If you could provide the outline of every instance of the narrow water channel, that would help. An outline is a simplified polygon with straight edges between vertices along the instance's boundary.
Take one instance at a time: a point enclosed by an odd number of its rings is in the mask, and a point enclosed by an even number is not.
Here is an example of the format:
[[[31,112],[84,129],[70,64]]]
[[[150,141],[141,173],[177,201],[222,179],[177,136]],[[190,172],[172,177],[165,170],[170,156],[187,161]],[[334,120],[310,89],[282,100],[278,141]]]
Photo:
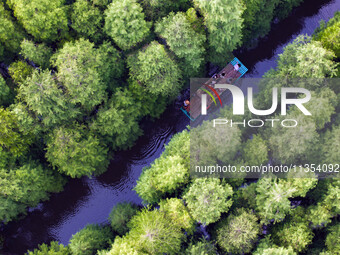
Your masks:
[[[189,95],[183,95],[178,97],[175,103],[168,108],[159,119],[154,122],[143,123],[144,135],[139,138],[135,146],[128,151],[116,152],[107,172],[100,176],[90,179],[86,177],[69,181],[63,192],[51,196],[50,200],[40,204],[37,208],[31,209],[27,216],[20,220],[8,224],[0,230],[0,234],[4,239],[4,245],[0,253],[5,255],[24,254],[27,249],[35,249],[38,244],[55,240],[67,245],[71,236],[89,223],[105,223],[112,207],[118,202],[129,201],[136,203],[141,203],[140,197],[132,190],[143,168],[159,157],[165,145],[174,134],[183,130],[189,123],[188,118],[179,110],[182,100]],[[296,38],[300,34],[311,34],[318,26],[321,19],[327,21],[334,15],[335,11],[340,10],[340,0],[315,0],[307,1],[294,11],[292,15],[280,23],[273,25],[272,30],[268,36],[260,41],[258,46],[249,50],[239,50],[234,54],[250,69],[246,77],[260,77],[271,68],[275,67],[277,55],[283,52],[283,47]]]

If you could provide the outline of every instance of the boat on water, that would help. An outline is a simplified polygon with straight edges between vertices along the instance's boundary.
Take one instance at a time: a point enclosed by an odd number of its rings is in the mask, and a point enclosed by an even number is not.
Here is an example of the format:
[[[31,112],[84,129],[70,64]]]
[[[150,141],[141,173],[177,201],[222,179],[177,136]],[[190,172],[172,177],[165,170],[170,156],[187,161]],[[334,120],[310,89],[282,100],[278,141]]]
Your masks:
[[[203,93],[209,95],[207,102],[207,109],[209,109],[211,105],[215,104],[216,106],[218,101],[222,107],[222,102],[220,97],[227,89],[215,88],[215,84],[233,84],[245,74],[248,70],[239,59],[235,57],[235,58],[226,65],[220,72],[215,74],[198,89],[196,91],[189,99],[190,104],[186,106],[183,106],[180,108],[185,115],[192,121],[195,121],[201,114],[201,98]]]

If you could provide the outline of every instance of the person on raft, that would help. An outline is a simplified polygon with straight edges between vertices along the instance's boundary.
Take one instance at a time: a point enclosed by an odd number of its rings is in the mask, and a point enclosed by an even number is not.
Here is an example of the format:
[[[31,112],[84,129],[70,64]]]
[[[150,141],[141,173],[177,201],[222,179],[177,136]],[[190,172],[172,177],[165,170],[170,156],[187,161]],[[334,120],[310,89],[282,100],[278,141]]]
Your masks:
[[[238,61],[234,66],[234,70],[237,71],[239,70],[240,66],[238,63]]]
[[[190,102],[187,98],[184,102],[184,109],[188,111],[190,110]]]

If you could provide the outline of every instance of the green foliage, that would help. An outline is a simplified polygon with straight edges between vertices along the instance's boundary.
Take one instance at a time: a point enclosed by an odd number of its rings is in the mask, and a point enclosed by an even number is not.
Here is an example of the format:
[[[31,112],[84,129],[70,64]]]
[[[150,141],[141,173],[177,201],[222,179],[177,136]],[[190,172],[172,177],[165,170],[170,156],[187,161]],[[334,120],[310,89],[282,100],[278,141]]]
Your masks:
[[[256,188],[256,209],[257,213],[260,217],[261,223],[268,224],[273,219],[274,223],[282,221],[289,212],[291,208],[291,204],[288,198],[292,197],[296,190],[283,182],[279,182],[277,178],[263,178],[258,181]]]
[[[117,79],[121,78],[125,70],[124,69],[124,63],[123,59],[122,54],[119,53],[117,49],[113,47],[111,43],[107,41],[104,42],[99,46],[98,51],[101,60],[99,69],[98,70],[102,79],[107,86],[108,90],[112,92],[115,87],[116,84],[115,79]]]
[[[186,10],[190,5],[190,1],[186,0],[169,1],[165,0],[145,0],[140,2],[144,10],[147,19],[150,20],[154,21],[158,20],[163,17],[167,16],[170,12],[176,12]]]
[[[3,59],[3,55],[5,50],[4,47],[0,41],[0,59]]]
[[[340,225],[338,222],[337,224],[329,228],[329,232],[326,238],[326,242],[325,243],[327,247],[328,250],[331,254],[338,255],[340,254],[340,244],[338,238],[339,240],[340,232]]]
[[[153,118],[159,118],[159,116],[163,113],[167,106],[169,101],[167,97],[162,95],[156,96],[150,95],[149,91],[144,88],[139,82],[131,78],[128,80],[129,84],[129,90],[131,94],[136,100],[137,102],[141,104],[141,108],[140,113],[141,111],[142,116],[149,116]]]
[[[298,115],[288,113],[286,116],[287,119],[294,119],[298,122],[298,126],[294,128],[286,128],[279,125],[276,126],[267,131],[267,137],[270,150],[274,159],[284,164],[297,163],[303,161],[307,157],[307,153],[317,144],[319,136],[316,131],[316,125],[312,120],[307,118],[303,115],[299,113]]]
[[[339,179],[333,179],[335,180],[334,182],[329,184],[328,190],[324,198],[324,206],[328,207],[331,212],[332,212],[333,216],[340,214],[340,200],[338,199],[340,195],[340,183]]]
[[[139,251],[137,247],[133,247],[134,243],[134,239],[133,241],[128,235],[121,238],[118,235],[115,239],[111,249],[109,252],[102,254],[111,255],[147,255],[148,253],[143,252]],[[101,252],[100,255],[102,255]]]
[[[235,214],[229,215],[228,218],[221,222],[217,230],[217,240],[218,244],[222,249],[228,253],[236,254],[240,254],[249,253],[252,249],[254,245],[258,238],[260,231],[260,226],[258,222],[258,219],[252,212],[244,210],[238,210]]]
[[[61,36],[68,32],[68,24],[66,12],[66,8],[64,5],[65,0],[29,0],[8,0],[10,7],[14,10],[14,14],[20,23],[21,23],[28,33],[34,36],[36,40],[41,41],[53,41],[61,39]]]
[[[80,36],[88,38],[94,40],[92,41],[97,41],[101,39],[102,35],[101,29],[103,25],[103,19],[102,14],[98,8],[90,4],[89,0],[76,0],[73,4],[73,11],[71,15],[71,22],[72,22],[71,26]]]
[[[18,96],[28,105],[29,109],[33,111],[39,118],[44,125],[48,128],[54,127],[61,124],[69,122],[76,118],[80,114],[79,110],[74,107],[76,106],[69,102],[68,98],[64,96],[63,91],[59,87],[56,80],[56,77],[52,76],[49,70],[44,71],[40,72],[36,70],[33,73],[31,77],[26,79],[20,86]]]
[[[3,46],[2,50],[4,51],[4,48],[9,51],[13,52],[17,52],[18,51],[20,47],[20,43],[24,36],[24,34],[22,30],[14,21],[14,20],[11,15],[7,10],[5,10],[3,2],[0,2],[0,49]],[[0,51],[0,60],[2,57],[1,50]]]
[[[59,242],[53,241],[50,244],[50,245],[45,244],[39,245],[39,248],[34,250],[35,251],[28,251],[28,255],[71,255],[71,253],[68,247],[58,243]]]
[[[250,139],[243,145],[242,152],[242,157],[247,164],[250,165],[260,165],[267,162],[268,160],[268,148],[265,140],[259,135],[254,135],[252,139]]]
[[[146,202],[151,203],[155,203],[159,201],[165,194],[170,194],[174,192],[184,184],[188,182],[188,169],[183,165],[183,160],[180,156],[176,155],[175,156],[161,157],[157,159],[151,166],[150,168],[145,168],[142,173],[139,179],[135,188],[134,188],[141,198]]]
[[[93,4],[94,5],[99,7],[102,8],[102,9],[107,7],[107,5],[112,1],[110,0],[91,0],[91,1]]]
[[[315,37],[315,39],[321,42],[324,48],[328,49],[333,51],[338,58],[340,57],[340,12],[338,11],[337,11],[334,16],[333,18],[328,21],[327,26],[326,25],[320,26],[320,30],[322,31],[317,31],[317,33]]]
[[[188,164],[190,144],[189,137],[189,132],[186,130],[173,136],[160,158],[156,159],[154,163],[149,168],[145,168],[137,181],[137,184],[134,189],[137,193],[145,202],[152,203],[156,203],[166,194],[170,194],[178,190],[182,186],[188,183],[189,179],[189,168]]]
[[[256,196],[256,191],[257,183],[252,183],[248,185],[246,184],[242,187],[238,189],[234,192],[234,195],[233,200],[235,201],[233,204],[233,208],[237,208],[242,207],[249,209],[253,209],[253,211],[256,207],[256,200],[254,199]]]
[[[4,105],[8,103],[9,103],[11,96],[11,90],[6,83],[6,82],[0,74],[0,106]]]
[[[35,207],[42,200],[46,200],[48,197],[48,192],[61,192],[64,183],[64,179],[61,176],[57,175],[50,169],[43,168],[42,166],[36,162],[30,161],[23,165],[23,166],[12,169],[0,169],[0,199],[5,203],[1,203],[0,212],[0,221],[8,222],[14,218],[20,213],[22,213],[24,208],[28,206]]]
[[[140,116],[140,105],[138,101],[137,104],[131,96],[128,90],[117,89],[117,90],[107,104],[98,111],[97,118],[91,125],[91,129],[103,136],[104,140],[109,143],[111,147],[115,149],[120,148],[127,148],[132,146],[134,141],[142,134],[142,130],[140,128],[138,123]]]
[[[331,121],[331,117],[335,112],[335,108],[338,103],[336,94],[330,89],[328,88],[322,88],[322,89],[319,93],[311,92],[311,100],[305,104],[305,107],[310,111],[312,115],[311,118],[315,124],[318,131],[324,128],[325,124],[329,123]],[[296,114],[300,114],[299,110],[294,106],[294,110],[290,111]]]
[[[88,224],[85,228],[81,229],[80,231],[73,235],[70,241],[69,247],[73,255],[90,255],[95,254],[97,250],[104,249],[108,247],[111,243],[113,239],[113,234],[108,226],[101,226],[92,224]]]
[[[297,255],[297,254],[291,247],[287,248],[281,247],[277,247],[279,248],[268,248],[263,250],[261,254],[262,255]]]
[[[172,96],[177,95],[181,86],[180,80],[181,78],[181,73],[179,68],[174,60],[170,58],[169,54],[165,50],[164,46],[155,41],[154,41],[147,46],[147,47],[133,55],[130,55],[128,59],[128,66],[130,70],[130,77],[138,82],[142,86],[153,96]]]
[[[217,250],[214,244],[210,242],[209,242],[205,239],[201,239],[200,241],[194,244],[192,242],[186,250],[186,255],[215,255],[217,254]]]
[[[280,0],[269,1],[255,0],[243,0],[244,4],[245,4],[246,8],[242,16],[243,20],[243,30],[242,28],[243,42],[248,43],[260,37],[264,37],[270,30],[271,26],[274,17],[274,9],[278,4]]]
[[[122,238],[116,237],[111,249],[106,255],[137,255],[148,254],[163,255],[164,253],[169,254],[179,254],[181,247],[181,243],[184,238],[184,234],[176,224],[169,224],[170,219],[165,212],[156,210],[150,211],[146,208],[145,208],[132,218],[128,225],[130,231]]]
[[[131,229],[127,236],[134,244],[133,247],[138,250],[149,254],[162,255],[165,253],[170,255],[171,254],[178,254],[181,247],[181,243],[184,238],[184,233],[182,233],[180,228],[179,228],[174,224],[169,224],[169,219],[166,214],[157,210],[149,211],[146,209],[144,209],[131,219],[129,225]]]
[[[340,31],[340,22],[339,22],[334,25],[326,28],[319,36],[320,36],[320,40],[322,44],[325,48],[333,51],[337,57],[340,57],[340,35],[339,37]]]
[[[95,106],[100,104],[106,99],[107,95],[105,91],[106,90],[106,86],[102,79],[101,75],[102,73],[98,70],[103,66],[101,56],[95,48],[93,43],[92,43],[87,40],[81,39],[75,42],[65,43],[62,49],[61,49],[52,57],[54,66],[58,67],[58,75],[57,73],[58,80],[62,82],[67,94],[70,96],[70,102],[75,104],[79,103],[83,107],[85,111],[91,111]]]
[[[114,41],[122,50],[127,50],[135,46],[140,42],[148,35],[151,24],[145,21],[141,5],[135,0],[124,0],[120,1],[114,0],[108,7],[105,12],[105,31]]]
[[[8,198],[4,198],[3,196],[0,196],[0,220],[5,223],[7,223],[15,219],[16,219],[19,214],[25,213],[26,209],[26,205],[14,201]]]
[[[317,78],[334,77],[336,74],[336,64],[332,60],[335,56],[333,52],[323,48],[320,42],[316,41],[311,41],[311,38],[301,35],[296,38],[293,42],[285,47],[283,53],[279,55],[277,70],[277,75],[282,76],[296,77],[307,78]]]
[[[184,204],[180,199],[174,198],[169,199],[167,198],[166,200],[162,200],[159,204],[160,205],[160,209],[159,210],[165,213],[169,218],[171,222],[171,224],[173,224],[178,227],[183,229],[189,233],[191,234],[194,232],[195,228],[195,223]]]
[[[2,169],[1,174],[1,185],[2,195],[6,197],[15,201],[20,202],[32,206],[36,206],[40,200],[45,200],[49,197],[46,192],[57,192],[62,190],[63,179],[59,176],[55,175],[51,170],[47,169],[43,169],[43,167],[35,162],[29,162],[18,169],[14,169],[10,171]]]
[[[25,62],[20,60],[11,64],[9,68],[8,67],[8,71],[15,83],[19,84],[21,83],[27,78],[33,74],[34,68]]]
[[[333,163],[337,162],[340,157],[340,152],[338,148],[339,148],[340,144],[340,127],[339,125],[337,126],[333,126],[331,130],[327,131],[324,136],[322,145],[321,146],[322,156],[323,154],[322,160],[326,163],[332,164]]]
[[[61,172],[73,178],[79,178],[85,175],[89,176],[93,174],[99,174],[104,172],[108,165],[108,161],[107,148],[100,143],[99,139],[90,133],[85,131],[84,126],[74,126],[69,128],[63,127],[57,128],[51,133],[47,142],[47,148],[46,157],[55,169],[56,167]]]
[[[168,16],[164,18],[159,22],[155,25],[155,30],[160,36],[160,37],[165,39],[167,44],[169,47],[181,61],[181,68],[186,77],[197,77],[200,73],[201,68],[204,63],[204,54],[205,50],[204,48],[205,36],[196,32],[191,26],[191,25],[185,14],[180,12],[176,14],[172,13]]]
[[[0,146],[5,150],[9,152],[15,156],[20,156],[27,152],[28,148],[32,141],[30,136],[23,134],[19,129],[18,122],[16,116],[12,114],[9,110],[0,108]]]
[[[194,165],[213,165],[220,161],[224,163],[229,163],[235,158],[236,154],[240,148],[241,144],[241,133],[240,129],[236,126],[226,128],[222,125],[217,125],[215,128],[212,121],[204,121],[202,125],[196,128],[191,129],[190,133],[191,143],[191,159],[196,161]]]
[[[340,187],[339,182],[337,178],[333,179],[327,179],[327,181],[319,181],[318,185],[315,190],[313,196],[316,200],[316,202],[308,208],[307,213],[307,217],[310,222],[313,228],[319,228],[327,226],[331,221],[333,216],[337,216],[340,212],[340,201],[339,203]]]
[[[275,17],[281,20],[285,18],[291,13],[293,8],[298,6],[305,0],[279,0],[279,3],[275,10],[274,14],[274,18]]]
[[[10,168],[8,169],[15,167],[16,165],[16,163],[17,157],[12,154],[8,151],[0,147],[0,169],[3,168],[3,169]]]
[[[298,172],[292,171],[288,173],[287,178],[287,179],[281,181],[286,182],[286,183],[288,187],[295,190],[292,194],[293,197],[298,197],[298,196],[302,197],[306,197],[307,192],[312,189],[315,188],[318,182],[317,176],[312,172],[308,172],[304,169]]]
[[[308,214],[308,218],[312,224],[310,225],[314,228],[319,228],[323,227],[327,225],[331,222],[331,219],[333,216],[331,212],[328,207],[325,207],[323,203],[318,203],[317,205],[313,205],[309,207]]]
[[[278,245],[282,245],[286,248],[292,248],[295,252],[299,253],[306,249],[307,247],[312,241],[314,235],[312,231],[308,226],[308,223],[304,221],[299,222],[290,220],[279,226],[275,232],[274,230],[273,238]]]
[[[25,39],[21,42],[21,49],[20,54],[22,55],[26,58],[38,65],[43,69],[49,68],[50,66],[50,59],[52,55],[52,49],[45,44],[44,43],[40,44],[37,44],[32,41]]]
[[[205,34],[205,32],[203,22],[203,17],[198,17],[198,14],[194,8],[189,8],[186,12],[186,17],[189,22],[190,23],[192,28],[196,33],[201,34]]]
[[[127,226],[127,224],[133,216],[137,213],[138,207],[130,203],[119,203],[113,207],[110,213],[109,218],[109,219],[112,229],[120,235],[122,235],[126,234],[129,230]]]
[[[216,52],[221,55],[232,52],[235,49],[241,44],[242,36],[242,26],[243,20],[242,15],[245,8],[243,6],[241,0],[214,0],[210,1],[202,0],[194,0],[195,5],[200,9],[202,16],[204,16],[204,21],[208,31],[208,38],[209,46]]]
[[[38,138],[41,134],[43,130],[41,124],[40,126],[40,121],[36,115],[28,109],[27,105],[21,102],[17,102],[16,104],[13,104],[9,107],[11,112],[14,116],[16,116],[17,121],[19,130],[24,134],[29,136],[33,135]]]
[[[232,187],[228,184],[221,184],[220,180],[216,178],[198,178],[194,180],[186,194],[183,197],[188,207],[193,218],[204,225],[208,225],[217,221],[221,217],[221,213],[227,212],[232,205],[232,201],[230,198],[233,193]]]

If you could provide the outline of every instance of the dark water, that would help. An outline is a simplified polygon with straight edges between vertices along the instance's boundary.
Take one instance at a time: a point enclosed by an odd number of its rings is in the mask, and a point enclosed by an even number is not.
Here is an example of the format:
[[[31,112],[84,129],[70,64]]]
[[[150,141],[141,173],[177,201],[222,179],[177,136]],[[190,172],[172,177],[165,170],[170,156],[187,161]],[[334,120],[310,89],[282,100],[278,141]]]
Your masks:
[[[131,150],[115,153],[114,159],[111,163],[107,172],[100,176],[92,179],[86,178],[69,181],[62,193],[52,195],[50,200],[31,210],[26,217],[16,222],[12,222],[2,228],[0,232],[0,237],[4,236],[4,246],[0,253],[5,255],[24,254],[27,249],[35,249],[39,243],[57,240],[66,245],[71,236],[89,223],[105,223],[112,206],[119,202],[126,201],[141,203],[140,199],[132,189],[135,185],[143,167],[147,166],[158,157],[164,149],[163,145],[168,142],[172,135],[184,129],[189,123],[187,117],[178,109],[182,101],[188,95],[184,95],[168,108],[161,118],[153,123],[149,122],[144,124],[145,133]],[[278,24],[273,25],[271,33],[265,38],[259,42],[259,46],[247,51],[241,50],[235,54],[250,70],[247,77],[260,77],[271,68],[275,67],[277,55],[283,52],[283,47],[292,41],[299,34],[311,34],[318,26],[321,19],[327,20],[333,16],[335,11],[340,10],[340,0],[328,1],[324,0],[310,1],[306,0],[304,4],[295,10],[291,16]]]

